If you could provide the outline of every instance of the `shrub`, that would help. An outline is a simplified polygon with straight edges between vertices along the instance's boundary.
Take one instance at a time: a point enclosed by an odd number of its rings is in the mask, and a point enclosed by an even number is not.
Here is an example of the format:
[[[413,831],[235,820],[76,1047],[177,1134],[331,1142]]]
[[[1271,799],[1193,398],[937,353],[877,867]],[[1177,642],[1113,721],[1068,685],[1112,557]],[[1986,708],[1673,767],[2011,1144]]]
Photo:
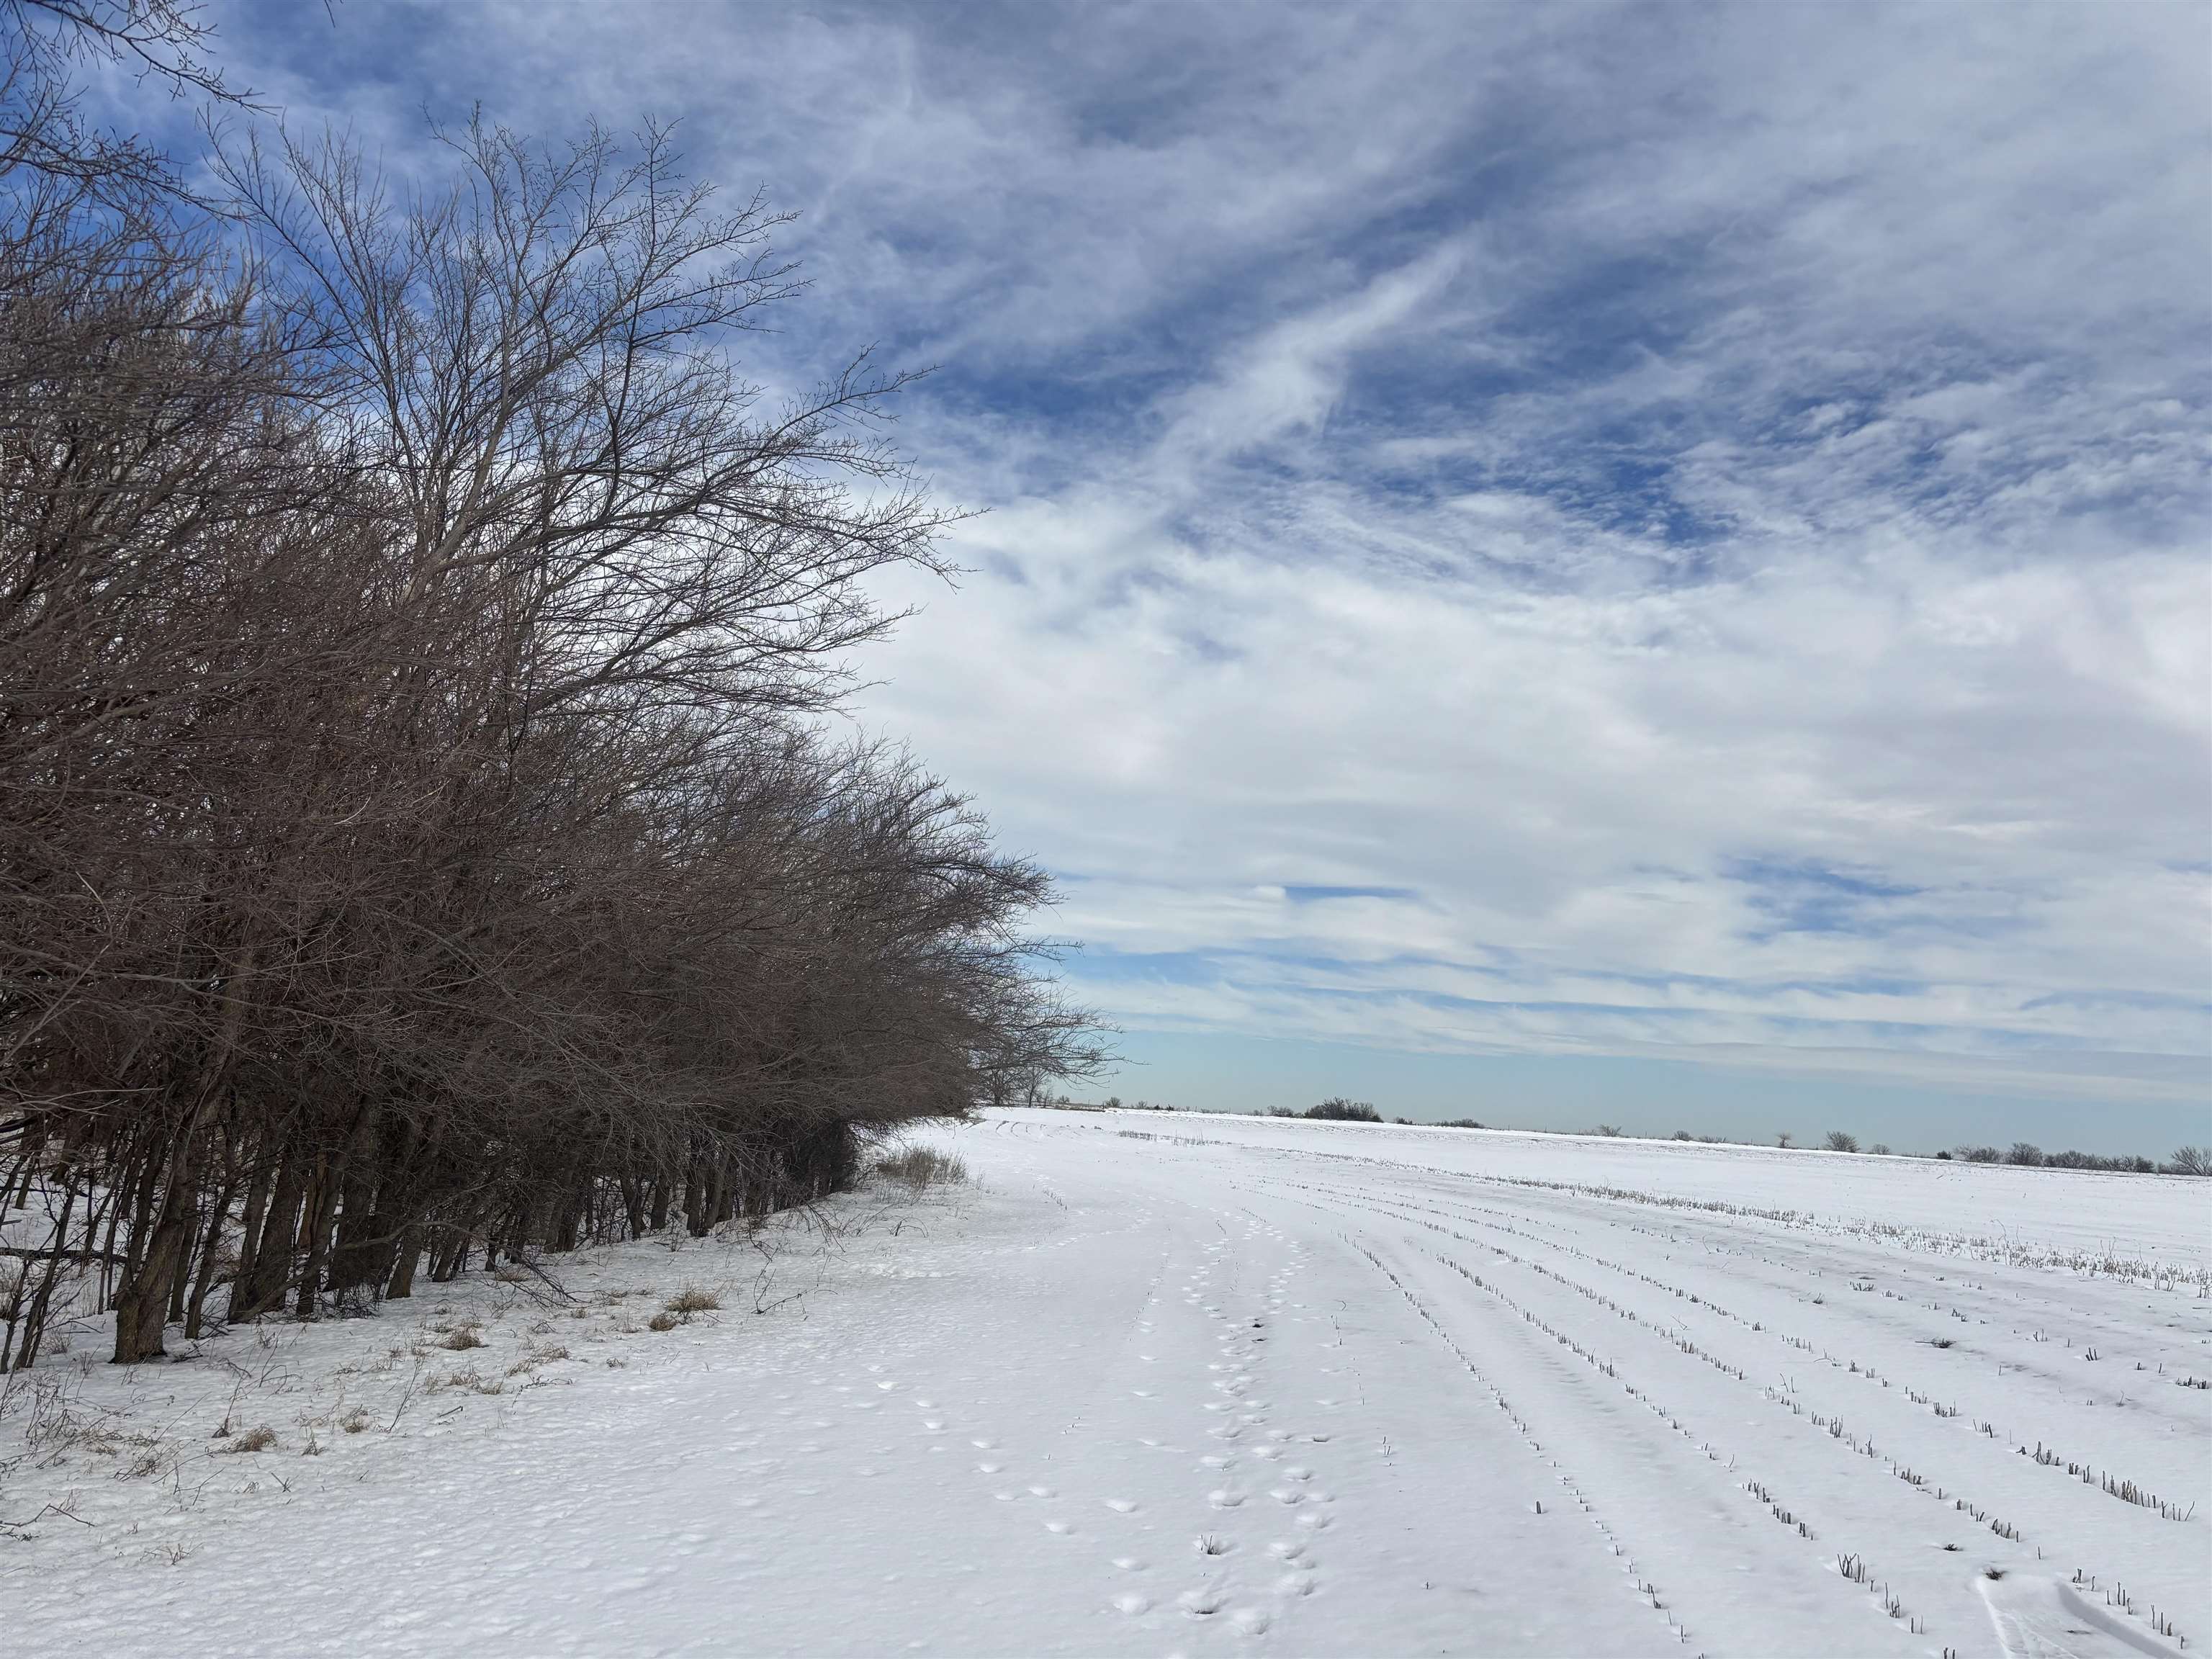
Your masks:
[[[2191,1145],[2175,1148],[2169,1167],[2172,1173],[2197,1176],[2212,1176],[2212,1148]]]
[[[1833,1152],[1856,1153],[1861,1149],[1855,1137],[1845,1132],[1836,1130],[1828,1133],[1824,1142],[1826,1150]]]
[[[898,1153],[880,1158],[875,1166],[878,1173],[904,1182],[919,1192],[934,1184],[961,1184],[969,1181],[969,1173],[961,1159],[926,1146],[912,1146]]]
[[[1381,1122],[1381,1116],[1371,1103],[1352,1101],[1341,1097],[1332,1097],[1306,1110],[1303,1116],[1310,1120],[1372,1122]]]
[[[2043,1167],[2045,1161],[2044,1155],[2039,1148],[2030,1143],[2021,1141],[2014,1143],[2005,1159],[2008,1164],[2023,1167]]]

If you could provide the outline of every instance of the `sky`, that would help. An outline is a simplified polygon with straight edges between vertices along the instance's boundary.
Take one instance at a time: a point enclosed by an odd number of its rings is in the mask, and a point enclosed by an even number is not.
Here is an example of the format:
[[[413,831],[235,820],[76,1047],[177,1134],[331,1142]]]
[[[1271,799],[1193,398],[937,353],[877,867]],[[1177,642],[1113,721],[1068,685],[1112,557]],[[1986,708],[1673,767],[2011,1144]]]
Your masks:
[[[798,215],[777,239],[811,286],[738,353],[765,386],[806,384],[860,349],[935,373],[902,399],[897,437],[941,501],[976,510],[945,542],[960,579],[887,582],[884,601],[921,609],[864,662],[852,720],[912,747],[988,811],[1004,845],[1055,872],[1068,988],[1115,1026],[1125,1066],[1089,1092],[1243,1110],[1350,1092],[1395,1115],[1758,1136],[1844,1126],[1917,1146],[1990,1139],[2153,1152],[2212,1136],[2212,9],[2203,6],[415,6],[215,3],[222,61],[296,130],[345,125],[403,172],[425,157],[424,116],[487,115],[538,135],[673,118],[696,173]]]

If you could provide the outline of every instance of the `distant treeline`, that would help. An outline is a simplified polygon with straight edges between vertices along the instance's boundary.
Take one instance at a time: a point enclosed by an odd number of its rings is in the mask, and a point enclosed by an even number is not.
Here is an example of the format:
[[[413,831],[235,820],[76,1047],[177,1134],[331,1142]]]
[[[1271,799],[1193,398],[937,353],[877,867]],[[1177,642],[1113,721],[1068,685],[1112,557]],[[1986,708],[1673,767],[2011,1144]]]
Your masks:
[[[2124,1173],[2154,1173],[2190,1176],[2212,1175],[2212,1149],[2187,1145],[2176,1149],[2169,1160],[2162,1163],[2141,1156],[2102,1156],[2070,1150],[2046,1154],[2031,1143],[2015,1142],[2009,1149],[1964,1146],[1935,1154],[1938,1158],[1978,1164],[2001,1164],[2017,1167],[2084,1170]]]
[[[946,523],[878,431],[899,379],[857,364],[787,401],[764,400],[723,353],[798,290],[766,243],[781,220],[755,202],[720,212],[658,131],[544,147],[483,124],[439,135],[445,173],[401,190],[344,141],[236,143],[191,195],[168,158],[94,132],[79,118],[70,77],[85,62],[125,63],[220,100],[195,9],[162,1],[102,9],[0,2],[8,73],[0,82],[0,1370],[34,1360],[48,1316],[95,1267],[119,1362],[161,1352],[164,1328],[407,1295],[417,1275],[810,1200],[849,1179],[860,1135],[1024,1093],[1090,1063],[1085,1019],[1056,1001],[1023,923],[1049,889],[1040,870],[994,852],[977,814],[902,753],[827,737],[853,650],[885,629],[862,583],[887,567],[941,569],[933,541]]]
[[[2164,1163],[2139,1156],[2103,1156],[2071,1150],[2047,1154],[2024,1140],[2005,1149],[1964,1145],[1930,1154],[1904,1154],[1942,1160],[2022,1167],[2191,1176],[2212,1176],[2212,1148],[2183,1145]],[[1267,1107],[1264,1115],[1271,1118],[1379,1123],[1387,1121],[1373,1103],[1333,1096],[1304,1110],[1283,1106]],[[1863,1148],[1851,1133],[1828,1131],[1818,1150],[1893,1157],[1891,1147],[1880,1142]],[[1030,1104],[1083,1110],[1125,1109],[1119,1096],[1092,1104],[1045,1094],[1032,1097]],[[1491,1127],[1469,1117],[1420,1123],[1402,1116],[1386,1120],[1401,1126],[1477,1129]],[[1615,1124],[1599,1124],[1587,1130],[1516,1129],[1521,1133],[1589,1134],[1603,1138],[1622,1138],[1625,1131]],[[1667,1137],[1674,1141],[1710,1145],[1754,1145],[1681,1129]],[[1176,1108],[1139,1101],[1128,1109],[1170,1110]],[[1793,1147],[1795,1136],[1784,1132],[1775,1143],[1783,1149]]]

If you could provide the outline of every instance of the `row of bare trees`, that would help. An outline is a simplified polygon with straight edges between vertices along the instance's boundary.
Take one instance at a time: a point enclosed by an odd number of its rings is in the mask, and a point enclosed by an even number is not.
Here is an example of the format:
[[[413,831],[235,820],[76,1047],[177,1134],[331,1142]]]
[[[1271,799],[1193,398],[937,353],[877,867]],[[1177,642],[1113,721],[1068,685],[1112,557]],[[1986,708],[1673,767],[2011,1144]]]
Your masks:
[[[440,178],[400,189],[343,141],[235,143],[217,150],[215,188],[188,196],[138,147],[94,144],[56,86],[52,43],[103,8],[15,1],[0,228],[0,1370],[31,1364],[65,1288],[94,1271],[125,1363],[162,1352],[165,1328],[408,1295],[416,1277],[686,1222],[695,1231],[836,1188],[871,1131],[1013,1095],[1089,1062],[1084,1020],[1056,1001],[1022,925],[1048,886],[1035,867],[995,854],[970,809],[900,753],[827,736],[851,652],[887,625],[863,583],[887,565],[932,567],[944,522],[880,435],[884,402],[902,383],[860,365],[805,394],[772,400],[737,376],[724,347],[795,291],[759,201],[727,214],[684,176],[665,131],[542,148],[482,123],[439,137]],[[110,16],[170,26],[169,45],[197,43],[188,16],[132,0]]]

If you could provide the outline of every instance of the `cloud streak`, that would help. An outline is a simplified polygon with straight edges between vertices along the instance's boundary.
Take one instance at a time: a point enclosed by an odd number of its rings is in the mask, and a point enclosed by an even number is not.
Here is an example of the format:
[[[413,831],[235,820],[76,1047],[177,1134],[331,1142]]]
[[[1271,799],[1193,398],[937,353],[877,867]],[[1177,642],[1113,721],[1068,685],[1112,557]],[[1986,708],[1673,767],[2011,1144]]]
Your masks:
[[[987,509],[950,550],[972,571],[957,596],[925,586],[884,595],[921,603],[856,712],[975,790],[1008,839],[1065,874],[1079,986],[1131,1030],[1328,1036],[1426,1051],[1645,1054],[2129,1101],[2203,1097],[2212,1064],[2212,581],[2206,576],[2208,78],[2198,14],[2182,9],[346,9],[333,27],[289,8],[235,6],[222,26],[245,74],[301,120],[349,116],[405,155],[392,109],[466,105],[542,131],[646,110],[682,116],[701,169],[803,211],[792,243],[817,283],[782,335],[742,343],[769,385],[805,380],[854,346],[944,368],[908,408],[902,437],[951,498]]]

